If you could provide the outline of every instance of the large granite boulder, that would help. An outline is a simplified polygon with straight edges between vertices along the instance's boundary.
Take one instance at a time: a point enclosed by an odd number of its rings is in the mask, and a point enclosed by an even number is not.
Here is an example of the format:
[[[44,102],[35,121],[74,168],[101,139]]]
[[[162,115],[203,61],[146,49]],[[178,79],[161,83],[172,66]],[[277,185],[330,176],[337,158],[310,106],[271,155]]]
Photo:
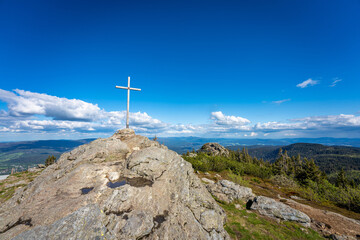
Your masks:
[[[135,134],[131,129],[120,130],[108,139],[98,139],[62,155],[56,163],[48,167],[31,183],[27,186],[18,190],[12,198],[0,206],[0,239],[68,239],[230,239],[223,227],[226,216],[223,210],[218,206],[205,187],[194,173],[190,163],[183,160],[179,155],[156,142]]]
[[[199,152],[203,152],[213,156],[224,156],[228,157],[229,155],[230,154],[228,149],[227,149],[221,145],[217,143],[206,143],[197,151]]]
[[[283,203],[277,201],[271,198],[266,197],[262,196],[257,196],[252,202],[251,199],[248,203],[248,207],[252,210],[256,210],[262,215],[278,219],[280,220],[293,221],[297,222],[307,227],[310,227],[311,220],[308,215],[289,206]]]
[[[247,201],[254,198],[256,196],[252,193],[252,189],[247,187],[244,187],[227,180],[221,180],[214,184],[210,183],[206,185],[206,187],[210,193],[218,199],[227,203],[231,203],[235,200]]]

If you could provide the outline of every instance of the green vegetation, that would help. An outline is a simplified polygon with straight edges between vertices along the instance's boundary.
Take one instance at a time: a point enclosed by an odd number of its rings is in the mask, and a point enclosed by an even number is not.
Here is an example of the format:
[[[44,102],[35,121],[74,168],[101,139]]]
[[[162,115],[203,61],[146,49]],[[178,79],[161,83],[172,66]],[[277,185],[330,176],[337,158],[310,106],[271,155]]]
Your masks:
[[[360,184],[360,170],[346,170],[348,171],[344,171],[345,176],[349,184],[353,186],[356,186]],[[335,184],[339,174],[339,172],[335,172],[330,174],[329,173],[328,178],[329,182]]]
[[[47,159],[45,161],[45,166],[48,166],[54,164],[56,160],[56,157],[53,155],[50,156],[50,154]]]
[[[228,204],[218,201],[220,206],[224,209],[227,215],[227,222],[225,226],[226,230],[233,239],[260,239],[258,240],[274,239],[323,239],[318,233],[311,229],[305,228],[298,224],[291,222],[286,221],[279,223],[273,220],[268,220],[264,218],[258,216],[256,213],[246,210],[244,205],[242,209],[237,209],[234,204]]]
[[[41,172],[41,171],[36,172],[32,172],[24,171],[25,172],[21,172],[10,175],[8,178],[0,182],[0,203],[2,203],[6,201],[11,198],[14,194],[16,190],[16,189],[27,186],[27,184],[33,181]]]
[[[251,176],[259,179],[251,182],[263,180],[269,181],[276,176],[277,180],[281,176],[292,184],[286,187],[287,191],[306,199],[326,205],[333,205],[360,213],[360,185],[348,180],[344,171],[340,171],[338,175],[333,183],[329,182],[325,173],[321,171],[313,159],[302,158],[300,155],[290,157],[287,152],[280,149],[276,161],[272,163],[266,162],[261,159],[254,158],[249,155],[246,149],[240,151],[230,151],[230,157],[220,156],[211,156],[204,153],[198,153],[195,157],[191,157],[187,154],[183,157],[192,164],[195,170],[206,172],[208,171],[221,172],[225,170],[231,171],[231,173],[240,176]]]

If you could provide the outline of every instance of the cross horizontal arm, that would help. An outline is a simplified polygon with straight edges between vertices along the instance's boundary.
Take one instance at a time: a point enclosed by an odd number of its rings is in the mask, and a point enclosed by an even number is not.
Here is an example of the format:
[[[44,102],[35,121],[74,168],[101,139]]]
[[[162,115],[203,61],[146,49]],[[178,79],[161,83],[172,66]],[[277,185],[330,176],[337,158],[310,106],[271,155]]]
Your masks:
[[[141,89],[137,88],[130,88],[130,90],[141,91]]]
[[[124,89],[128,89],[128,87],[116,86],[116,88]]]
[[[135,88],[131,88],[119,86],[116,86],[116,88],[123,89],[127,89],[125,90],[131,89],[129,90],[141,91],[141,89]]]

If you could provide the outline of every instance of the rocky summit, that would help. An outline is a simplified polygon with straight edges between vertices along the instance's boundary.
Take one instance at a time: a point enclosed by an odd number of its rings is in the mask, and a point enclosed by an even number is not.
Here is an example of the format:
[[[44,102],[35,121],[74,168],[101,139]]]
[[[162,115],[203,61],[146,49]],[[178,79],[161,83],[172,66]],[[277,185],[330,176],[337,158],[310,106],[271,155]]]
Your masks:
[[[125,129],[117,132],[108,139],[98,139],[62,155],[56,163],[46,168],[35,180],[25,187],[19,189],[12,198],[0,206],[0,239],[182,239],[230,239],[223,227],[226,216],[223,210],[218,206],[205,187],[194,173],[191,164],[182,159],[179,155],[156,142],[135,134],[132,129]]]
[[[217,156],[224,156],[228,157],[230,153],[228,152],[230,151],[221,145],[217,143],[205,143],[198,151],[198,152],[202,152],[206,153],[210,155]]]

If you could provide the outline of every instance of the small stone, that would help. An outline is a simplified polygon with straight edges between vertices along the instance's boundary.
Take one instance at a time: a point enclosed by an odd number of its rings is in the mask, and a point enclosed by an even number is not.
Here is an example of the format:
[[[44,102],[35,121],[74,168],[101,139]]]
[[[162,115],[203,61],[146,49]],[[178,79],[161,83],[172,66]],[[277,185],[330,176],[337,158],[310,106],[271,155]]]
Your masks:
[[[290,196],[291,199],[298,200],[304,200],[306,199],[296,196]]]
[[[113,182],[119,179],[120,177],[120,173],[116,172],[111,172],[109,173],[108,174],[108,179],[112,182]]]
[[[241,209],[241,205],[239,204],[235,204],[235,208],[237,209]]]
[[[206,183],[209,184],[214,184],[215,182],[214,181],[207,178],[202,178],[201,180]]]
[[[45,168],[47,167],[43,164],[37,164],[37,167],[40,168]]]

